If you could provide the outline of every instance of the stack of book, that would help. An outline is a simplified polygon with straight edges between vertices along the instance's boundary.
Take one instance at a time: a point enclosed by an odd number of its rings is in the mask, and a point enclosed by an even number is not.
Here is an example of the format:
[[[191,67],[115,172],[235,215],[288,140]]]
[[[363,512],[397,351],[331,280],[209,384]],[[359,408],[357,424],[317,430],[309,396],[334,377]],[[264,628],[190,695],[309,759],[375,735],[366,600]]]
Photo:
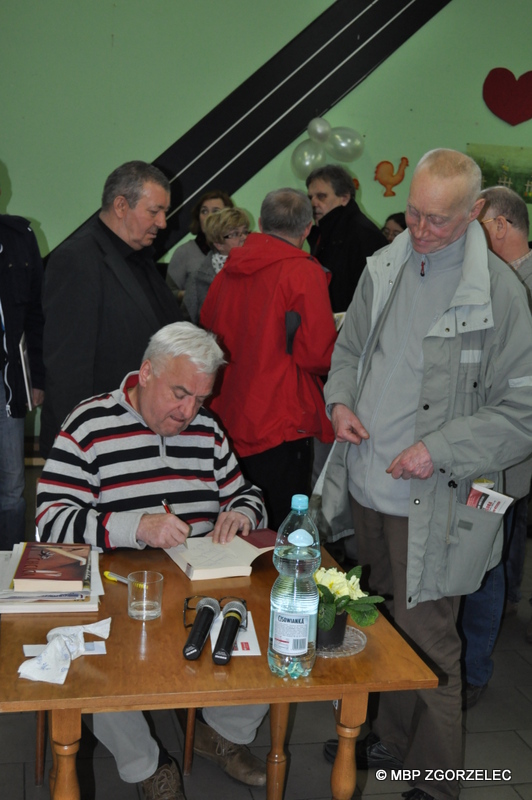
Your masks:
[[[98,552],[87,545],[62,544],[35,542],[15,544],[12,552],[0,552],[0,613],[38,613],[98,611],[98,597],[103,591],[98,565]]]

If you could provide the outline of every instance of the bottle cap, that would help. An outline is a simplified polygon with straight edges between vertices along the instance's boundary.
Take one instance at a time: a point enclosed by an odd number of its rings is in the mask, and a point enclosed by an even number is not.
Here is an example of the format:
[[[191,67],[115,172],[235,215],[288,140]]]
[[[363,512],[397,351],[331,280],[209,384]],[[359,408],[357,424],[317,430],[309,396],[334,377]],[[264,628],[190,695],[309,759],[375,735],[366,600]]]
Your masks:
[[[288,542],[292,545],[300,547],[305,547],[311,546],[314,542],[314,538],[309,532],[302,529],[298,529],[289,534],[288,538]]]
[[[309,502],[307,496],[303,494],[297,494],[292,496],[291,505],[291,509],[298,511],[304,511],[308,510],[308,506]]]

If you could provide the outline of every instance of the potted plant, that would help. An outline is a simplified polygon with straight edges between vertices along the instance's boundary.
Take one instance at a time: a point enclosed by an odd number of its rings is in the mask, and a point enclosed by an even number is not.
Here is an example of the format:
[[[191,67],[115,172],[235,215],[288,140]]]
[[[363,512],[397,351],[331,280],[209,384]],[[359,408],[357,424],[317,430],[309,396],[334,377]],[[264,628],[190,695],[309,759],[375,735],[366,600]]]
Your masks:
[[[356,566],[347,573],[341,572],[335,568],[324,569],[320,568],[314,574],[314,578],[319,594],[318,619],[318,646],[336,646],[342,643],[348,614],[357,625],[364,627],[374,623],[378,615],[375,604],[383,602],[384,598],[377,596],[370,596],[360,588],[361,566]]]

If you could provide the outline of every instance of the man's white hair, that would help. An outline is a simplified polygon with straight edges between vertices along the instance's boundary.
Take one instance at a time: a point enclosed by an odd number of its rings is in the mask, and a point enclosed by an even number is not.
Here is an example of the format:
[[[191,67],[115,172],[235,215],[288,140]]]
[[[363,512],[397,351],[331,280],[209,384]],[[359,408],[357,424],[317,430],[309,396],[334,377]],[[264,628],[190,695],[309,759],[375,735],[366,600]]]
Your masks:
[[[458,178],[464,180],[466,186],[464,198],[464,205],[471,209],[478,198],[481,188],[482,175],[480,167],[472,158],[456,150],[440,148],[428,152],[421,158],[414,170],[414,176],[421,170],[428,170],[431,175],[443,179],[454,179]]]
[[[217,342],[214,334],[196,326],[189,322],[176,322],[163,327],[152,336],[143,357],[143,361],[150,360],[155,373],[159,374],[166,361],[170,358],[185,356],[196,366],[201,373],[214,374],[225,362],[223,352]]]

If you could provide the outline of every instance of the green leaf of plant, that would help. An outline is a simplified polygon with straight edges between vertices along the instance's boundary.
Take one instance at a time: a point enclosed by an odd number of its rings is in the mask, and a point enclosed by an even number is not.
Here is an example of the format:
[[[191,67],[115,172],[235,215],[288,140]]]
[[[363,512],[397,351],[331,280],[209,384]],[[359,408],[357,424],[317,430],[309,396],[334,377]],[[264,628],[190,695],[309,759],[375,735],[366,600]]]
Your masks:
[[[358,625],[362,627],[368,626],[374,623],[378,616],[378,612],[374,605],[372,605],[366,610],[357,609],[356,613],[351,615],[353,621]]]
[[[374,609],[374,604],[369,603],[355,602],[353,606],[351,607],[352,609],[355,613],[359,611],[361,612],[365,612],[369,610]]]
[[[360,580],[362,572],[362,566],[358,565],[354,567],[347,573],[346,579],[349,580],[354,576],[358,578]]]
[[[384,598],[380,596],[365,596],[367,597],[360,598],[353,602],[361,605],[372,604],[384,602]]]
[[[330,630],[333,626],[336,616],[336,609],[334,604],[324,604],[320,603],[318,609],[318,625],[321,630]]]
[[[321,601],[329,605],[335,603],[335,597],[331,591],[325,585],[318,584],[318,589],[320,596]]]
[[[341,611],[345,610],[351,601],[350,600],[349,595],[344,595],[336,600],[336,610],[338,614]]]

